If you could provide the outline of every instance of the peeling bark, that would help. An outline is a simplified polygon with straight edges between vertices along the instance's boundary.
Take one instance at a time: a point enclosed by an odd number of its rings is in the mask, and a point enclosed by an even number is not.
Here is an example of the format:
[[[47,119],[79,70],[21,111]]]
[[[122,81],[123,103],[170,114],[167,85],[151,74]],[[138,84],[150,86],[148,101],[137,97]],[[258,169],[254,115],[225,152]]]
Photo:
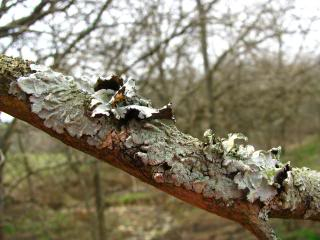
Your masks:
[[[182,200],[200,208],[235,221],[241,224],[260,239],[277,239],[268,222],[268,217],[320,220],[320,196],[319,192],[320,180],[320,173],[304,168],[291,168],[289,164],[284,164],[279,161],[280,148],[274,148],[268,151],[256,151],[249,145],[235,143],[236,139],[247,140],[240,134],[229,134],[227,138],[216,137],[211,131],[205,131],[205,142],[179,131],[171,120],[159,120],[159,118],[171,119],[172,115],[170,104],[165,108],[155,109],[152,104],[135,93],[134,82],[127,80],[117,86],[108,82],[97,87],[84,85],[81,81],[19,59],[0,56],[0,110],[27,122],[69,145],[123,170],[145,182]]]

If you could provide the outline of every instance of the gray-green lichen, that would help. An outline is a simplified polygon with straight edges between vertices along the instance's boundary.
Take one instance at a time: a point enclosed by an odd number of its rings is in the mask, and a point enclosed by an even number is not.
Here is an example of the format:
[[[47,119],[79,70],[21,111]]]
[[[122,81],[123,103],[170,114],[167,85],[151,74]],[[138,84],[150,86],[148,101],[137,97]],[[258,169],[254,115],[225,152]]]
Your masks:
[[[302,207],[304,210],[304,219],[310,219],[315,215],[319,215],[320,207],[320,176],[319,172],[304,167],[302,168],[293,168],[292,171],[288,172],[288,176],[283,182],[284,190],[281,194],[280,197],[282,201],[282,208],[286,209],[290,209],[292,211]]]
[[[94,119],[87,116],[85,105],[90,100],[89,95],[79,89],[73,77],[63,75],[48,68],[32,64],[29,66],[34,73],[18,78],[16,82],[12,82],[10,88],[10,93],[21,97],[27,94],[31,103],[32,112],[36,113],[40,118],[44,119],[44,124],[46,127],[51,128],[58,133],[62,133],[66,130],[70,135],[80,138],[82,135],[95,136],[101,127],[101,124],[98,119]]]
[[[278,160],[280,148],[274,148],[269,151],[255,151],[252,145],[235,144],[237,140],[246,140],[246,137],[241,134],[229,134],[227,138],[218,138],[210,131],[205,132],[206,143],[204,145],[199,140],[180,133],[174,126],[163,125],[159,122],[155,121],[142,125],[136,122],[132,122],[129,128],[131,130],[130,135],[125,142],[125,150],[134,154],[134,159],[141,162],[146,166],[151,166],[154,180],[159,183],[171,183],[177,186],[182,186],[187,189],[203,195],[205,197],[213,197],[217,199],[221,198],[227,201],[234,199],[241,199],[245,198],[251,202],[258,200],[266,204],[277,195],[282,183],[278,181],[278,173],[283,169],[283,165]]]
[[[181,186],[188,190],[194,191],[206,197],[210,197],[221,198],[225,200],[235,199],[242,196],[242,192],[238,189],[236,184],[229,178],[223,174],[225,170],[221,169],[219,164],[207,161],[203,153],[203,143],[197,139],[179,132],[174,125],[164,124],[155,120],[153,122],[141,123],[134,121],[131,122],[129,127],[130,131],[130,135],[126,140],[124,144],[125,150],[129,155],[134,155],[134,161],[140,162],[145,166],[150,166],[152,170],[153,178],[157,183],[170,183],[176,186]]]
[[[239,189],[247,191],[247,197],[248,201],[253,202],[258,199],[263,202],[266,202],[272,199],[277,194],[277,190],[280,186],[276,181],[277,172],[282,169],[282,165],[278,160],[281,149],[280,147],[272,149],[268,151],[260,151],[262,150],[255,151],[254,147],[250,145],[236,144],[235,140],[242,140],[247,141],[247,138],[243,135],[238,133],[236,134],[228,134],[229,137],[220,139],[213,134],[211,130],[207,130],[204,135],[207,139],[207,145],[204,150],[208,159],[214,159],[215,155],[220,155],[222,162],[222,166],[227,170],[227,174],[233,174],[233,180],[237,185]]]
[[[236,141],[247,141],[246,137],[241,134],[229,134],[227,138],[219,138],[209,130],[205,132],[205,143],[188,135],[181,133],[172,123],[164,124],[152,118],[172,119],[173,115],[170,104],[160,109],[153,108],[150,102],[142,98],[136,93],[134,79],[113,76],[105,78],[100,77],[96,85],[92,86],[87,82],[55,72],[48,68],[8,58],[8,64],[0,68],[1,73],[8,78],[3,84],[7,86],[9,93],[23,100],[29,100],[31,104],[31,110],[44,120],[44,125],[60,133],[66,132],[72,136],[79,138],[85,136],[89,144],[99,147],[107,140],[106,136],[116,128],[124,131],[128,136],[122,146],[125,154],[133,158],[133,163],[150,170],[154,181],[158,183],[170,183],[198,193],[207,198],[223,199],[228,204],[232,204],[233,199],[245,199],[251,202],[258,201],[262,202],[264,206],[259,214],[260,218],[266,220],[269,212],[276,204],[272,201],[276,195],[281,199],[281,208],[295,210],[304,206],[306,210],[304,214],[305,218],[311,218],[320,211],[320,174],[305,168],[292,170],[289,164],[284,165],[279,162],[280,148],[274,148],[268,151],[256,151],[252,145],[237,144]]]
[[[172,110],[170,104],[160,109],[156,109],[151,106],[150,102],[142,98],[136,94],[135,83],[133,79],[129,78],[122,78],[113,75],[107,78],[99,77],[96,86],[92,86],[82,79],[75,79],[70,76],[65,76],[46,67],[33,64],[30,64],[29,68],[31,73],[20,77],[15,81],[11,81],[8,92],[22,100],[30,99],[31,105],[31,110],[44,120],[44,126],[51,128],[58,133],[66,132],[72,136],[78,137],[87,136],[88,143],[92,145],[99,146],[105,139],[107,135],[115,125],[111,123],[112,119],[127,119],[132,117],[141,119],[154,118],[173,118]]]
[[[28,99],[31,103],[31,110],[44,120],[44,125],[60,133],[66,132],[72,136],[79,137],[86,136],[89,144],[99,147],[105,141],[107,135],[118,125],[111,121],[132,120],[119,125],[129,134],[123,145],[125,153],[134,158],[135,164],[140,162],[144,166],[150,167],[154,181],[161,183],[170,183],[198,193],[208,198],[212,197],[230,202],[234,199],[246,199],[251,202],[259,201],[267,205],[277,194],[281,193],[284,203],[289,208],[294,209],[299,202],[295,203],[293,199],[298,194],[296,189],[301,192],[305,191],[305,186],[309,186],[298,173],[291,173],[288,165],[283,165],[279,161],[280,148],[274,148],[268,151],[256,151],[252,145],[237,144],[236,141],[247,141],[246,137],[241,134],[229,134],[227,138],[219,138],[209,130],[204,133],[205,143],[200,141],[177,130],[173,123],[164,124],[151,118],[164,118],[169,119],[173,117],[171,107],[167,106],[161,109],[156,109],[151,106],[150,102],[137,95],[133,79],[113,76],[105,78],[100,77],[94,87],[89,85],[84,81],[78,81],[72,77],[55,72],[48,68],[32,64],[30,68],[31,74],[21,77],[10,83],[10,93],[22,99]],[[311,210],[320,206],[311,204]],[[133,119],[149,119],[151,120],[137,121]],[[313,173],[308,172],[311,178]],[[312,210],[305,214],[310,215]],[[289,186],[294,186],[293,191]]]

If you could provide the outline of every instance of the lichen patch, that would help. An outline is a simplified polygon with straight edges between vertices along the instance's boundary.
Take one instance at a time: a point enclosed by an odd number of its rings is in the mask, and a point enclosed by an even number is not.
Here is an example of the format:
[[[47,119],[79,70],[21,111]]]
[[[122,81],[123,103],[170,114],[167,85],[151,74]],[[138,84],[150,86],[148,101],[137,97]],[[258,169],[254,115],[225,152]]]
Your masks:
[[[206,143],[202,143],[197,139],[182,134],[173,126],[161,124],[157,121],[148,122],[148,127],[146,128],[144,123],[132,121],[129,126],[130,131],[128,137],[124,143],[125,150],[134,155],[136,161],[140,161],[143,165],[151,167],[153,174],[153,179],[159,183],[170,183],[176,186],[180,186],[207,197],[221,198],[228,201],[235,199],[246,199],[251,202],[259,201],[267,204],[278,194],[278,190],[282,185],[283,179],[279,182],[279,175],[286,165],[281,164],[278,159],[279,157],[280,148],[274,148],[268,151],[256,151],[252,145],[237,144],[237,141],[246,141],[247,139],[243,134],[229,134],[227,138],[220,138],[214,135],[211,130],[205,132]],[[285,171],[288,171],[287,166]]]
[[[152,107],[150,101],[144,99],[136,93],[135,80],[131,78],[124,77],[120,77],[113,75],[103,78],[101,77],[99,78],[95,87],[96,92],[92,96],[93,98],[90,105],[92,109],[92,117],[103,115],[108,116],[114,116],[117,120],[134,118],[139,119],[174,119],[171,104],[166,105],[162,108],[158,109]]]
[[[217,153],[221,155],[222,161],[222,166],[226,168],[227,173],[234,176],[234,181],[237,185],[239,189],[248,191],[247,196],[248,201],[252,202],[259,200],[263,202],[267,202],[277,195],[277,187],[280,187],[275,182],[275,172],[279,171],[283,166],[278,159],[281,148],[274,148],[268,151],[260,151],[262,150],[255,151],[254,147],[250,145],[236,144],[236,141],[240,140],[247,141],[247,138],[243,135],[238,133],[234,134],[228,134],[228,138],[217,138],[210,130],[205,132],[205,136],[207,139],[207,144],[205,147],[206,156],[212,156]]]
[[[79,89],[73,77],[64,75],[51,70],[51,69],[33,64],[29,66],[34,73],[18,78],[16,83],[12,83],[12,87],[16,84],[22,92],[28,95],[31,103],[32,112],[36,113],[40,118],[44,119],[44,125],[49,128],[51,128],[58,133],[62,133],[65,131],[73,137],[80,137],[84,135],[93,136],[98,132],[101,127],[101,124],[98,119],[94,119],[87,116],[85,106],[90,96]],[[15,87],[15,94],[20,95],[16,87]]]
[[[173,115],[171,105],[169,104],[162,108],[158,109],[152,107],[150,102],[137,95],[135,87],[135,81],[131,78],[123,78],[113,75],[107,78],[99,77],[95,86],[91,86],[88,82],[83,79],[76,79],[54,71],[47,67],[34,64],[30,64],[30,74],[19,77],[16,81],[11,81],[10,86],[9,93],[16,96],[22,100],[29,100],[31,103],[31,110],[44,120],[44,125],[60,134],[66,132],[70,135],[79,138],[86,135],[89,144],[94,145],[100,148],[108,145],[106,138],[112,129],[118,128],[114,120],[128,120],[132,118],[143,119],[160,118],[169,119],[173,119]],[[155,165],[158,162],[154,160]]]

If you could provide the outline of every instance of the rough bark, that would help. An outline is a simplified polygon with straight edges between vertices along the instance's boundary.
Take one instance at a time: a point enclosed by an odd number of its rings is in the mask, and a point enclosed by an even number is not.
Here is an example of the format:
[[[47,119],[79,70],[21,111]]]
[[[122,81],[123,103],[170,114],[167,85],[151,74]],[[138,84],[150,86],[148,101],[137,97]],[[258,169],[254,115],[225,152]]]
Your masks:
[[[238,222],[260,239],[277,239],[267,222],[268,217],[320,220],[320,195],[319,191],[320,181],[320,173],[305,168],[299,169],[278,161],[279,149],[275,147],[269,151],[255,151],[252,146],[234,144],[235,139],[245,139],[241,134],[232,134],[223,139],[215,136],[211,131],[205,131],[205,142],[179,131],[171,120],[160,120],[156,118],[170,118],[169,105],[161,109],[156,109],[135,94],[133,82],[127,79],[123,85],[123,79],[116,77],[98,80],[94,88],[86,87],[77,80],[19,59],[0,56],[0,110],[27,122],[70,146],[80,150],[125,171],[151,185],[197,207]]]

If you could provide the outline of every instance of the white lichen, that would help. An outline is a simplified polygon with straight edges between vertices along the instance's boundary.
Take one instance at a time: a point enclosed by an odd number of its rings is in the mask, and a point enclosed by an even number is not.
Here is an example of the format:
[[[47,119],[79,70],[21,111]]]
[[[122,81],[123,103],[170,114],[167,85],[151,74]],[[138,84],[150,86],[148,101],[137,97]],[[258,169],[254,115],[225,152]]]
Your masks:
[[[94,136],[101,127],[101,125],[98,119],[94,119],[87,116],[85,105],[88,100],[89,96],[79,89],[73,77],[69,76],[65,76],[48,68],[33,64],[29,67],[35,72],[29,75],[18,78],[16,83],[12,83],[12,88],[16,89],[12,94],[18,94],[15,84],[19,87],[20,91],[29,95],[29,99],[31,103],[32,112],[36,113],[40,118],[44,119],[44,124],[46,127],[54,129],[58,133],[62,133],[66,131],[71,135],[79,138],[83,135]]]
[[[105,78],[100,77],[99,82],[103,87],[99,87],[96,92],[92,96],[93,98],[90,105],[93,110],[92,115],[93,117],[102,115],[109,116],[113,116],[117,119],[126,119],[130,115],[137,119],[157,118],[174,119],[173,116],[171,107],[170,103],[162,108],[158,109],[152,107],[150,101],[146,100],[142,98],[136,93],[135,80],[131,78],[127,78],[125,77],[121,78],[112,75]]]

